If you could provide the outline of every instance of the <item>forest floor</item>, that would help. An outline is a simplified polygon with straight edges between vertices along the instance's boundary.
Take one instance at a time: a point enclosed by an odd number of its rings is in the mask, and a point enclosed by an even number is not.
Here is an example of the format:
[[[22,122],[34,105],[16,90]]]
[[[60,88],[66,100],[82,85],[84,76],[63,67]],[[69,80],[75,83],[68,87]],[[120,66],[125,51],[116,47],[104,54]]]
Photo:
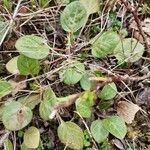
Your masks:
[[[150,150],[150,0],[140,0],[81,0],[77,1],[73,0],[6,0],[1,0],[0,3],[0,149],[11,150],[28,150],[32,149],[41,150],[53,150],[74,149],[97,150]],[[30,132],[28,132],[31,126],[36,128]],[[100,126],[103,122],[104,129]],[[99,124],[93,121],[101,121]],[[109,116],[112,119],[108,120]],[[32,141],[31,137],[34,137]]]

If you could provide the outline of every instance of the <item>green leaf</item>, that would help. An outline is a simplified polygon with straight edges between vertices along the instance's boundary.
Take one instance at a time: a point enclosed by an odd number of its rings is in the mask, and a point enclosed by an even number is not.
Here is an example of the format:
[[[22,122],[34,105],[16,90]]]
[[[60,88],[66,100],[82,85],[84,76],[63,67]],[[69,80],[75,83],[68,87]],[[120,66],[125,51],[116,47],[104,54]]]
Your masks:
[[[19,71],[17,66],[18,56],[15,57],[14,57],[6,64],[6,68],[10,73],[15,74],[19,74]]]
[[[110,31],[106,31],[108,32],[105,32],[97,38],[95,42],[92,45],[92,55],[98,58],[102,58],[108,55],[109,54],[113,53],[113,51],[117,45],[120,40],[119,36],[116,32]]]
[[[2,121],[5,126],[8,130],[16,131],[21,129],[28,125],[30,122],[32,118],[32,112],[30,108],[23,106],[21,103],[14,101],[10,103],[4,108],[2,119]]]
[[[53,110],[53,108],[50,102],[46,101],[48,102],[44,101],[42,101],[39,108],[40,117],[44,120],[47,121],[45,120],[50,120],[50,117],[49,117],[51,114]]]
[[[4,80],[0,80],[0,98],[1,98],[5,96],[11,92],[12,88],[11,84],[8,82]]]
[[[60,19],[62,28],[66,31],[69,32],[75,32],[85,25],[86,22],[88,17],[87,12],[84,6],[78,1],[74,1],[76,2],[73,2],[66,6],[66,7],[62,13]]]
[[[8,23],[0,20],[0,42],[1,44],[1,41],[8,27]],[[0,45],[0,46],[1,46],[2,45]]]
[[[43,101],[41,102],[39,110],[40,116],[43,120],[47,120],[51,119],[49,117],[54,110],[54,108],[53,108],[57,101],[57,97],[56,97],[54,92],[53,92],[51,88],[49,88],[45,90],[43,94]]]
[[[72,149],[81,150],[83,147],[84,136],[83,132],[80,127],[76,124],[72,122],[68,121],[69,122],[62,122],[58,128],[57,133],[58,131],[58,136],[62,143],[63,143],[68,147]]]
[[[42,59],[46,57],[47,55],[48,57],[49,51],[49,47],[42,38],[34,35],[27,35],[20,37],[17,41],[15,47],[16,45],[17,50],[22,54],[30,58],[37,59]]]
[[[40,94],[31,94],[31,95],[24,97],[19,98],[18,101],[19,102],[23,104],[25,106],[31,108],[29,109],[34,109],[36,105],[37,105],[41,102],[41,98]]]
[[[135,39],[133,38],[127,38],[122,41],[120,42],[119,43],[115,49],[114,50],[114,54],[117,59],[119,63],[126,62],[132,63],[138,61],[142,56],[144,52],[144,46]]]
[[[92,86],[92,82],[93,81],[89,80],[89,76],[86,74],[84,74],[80,81],[80,86],[81,84],[82,89],[86,90],[90,90]]]
[[[18,58],[17,64],[19,71],[21,75],[37,75],[38,74],[40,69],[40,65],[38,61],[38,60],[27,57],[23,55],[20,55]]]
[[[104,128],[102,120],[98,120],[100,119],[93,121],[90,128],[91,132],[92,135],[97,142],[100,143],[107,139],[107,138],[109,134],[109,132]]]
[[[102,90],[99,94],[98,97],[102,99],[103,100],[108,100],[112,99],[116,96],[117,92],[117,88],[114,82],[110,83],[104,86]]]
[[[76,101],[75,103],[76,105],[76,109],[81,115],[82,116],[86,118],[90,118],[91,117],[92,109],[93,104],[94,106],[94,101],[96,96],[94,92],[87,91],[82,94],[81,95]]]
[[[80,80],[83,76],[85,72],[85,68],[84,64],[79,62],[80,61],[74,61],[74,63],[68,66],[69,67],[63,70],[64,71],[60,71],[60,77],[64,82],[64,83],[69,85],[73,84],[71,85],[75,84],[80,81]]]
[[[124,121],[123,120],[123,119],[117,116],[110,116],[112,117],[107,117],[107,118],[103,120],[103,124],[105,128],[106,129],[113,135],[119,139],[123,139],[125,136],[127,132],[127,128]]]
[[[95,13],[99,11],[100,4],[100,0],[80,0],[80,1],[86,9],[88,14],[90,15],[91,14]]]
[[[40,133],[38,129],[36,127],[32,126],[33,127],[29,127],[28,130],[25,131],[24,136],[24,143],[27,148],[31,148],[34,149],[38,147],[39,145],[40,137]]]
[[[4,150],[13,150],[13,146],[12,142],[8,139],[6,139],[4,143]]]

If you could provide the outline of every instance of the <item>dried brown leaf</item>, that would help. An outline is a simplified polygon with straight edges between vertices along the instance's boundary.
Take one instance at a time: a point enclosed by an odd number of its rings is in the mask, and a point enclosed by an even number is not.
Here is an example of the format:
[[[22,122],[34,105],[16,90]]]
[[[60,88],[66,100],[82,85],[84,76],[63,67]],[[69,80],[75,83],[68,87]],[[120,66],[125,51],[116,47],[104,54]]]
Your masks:
[[[143,39],[143,38],[138,29],[137,23],[134,21],[132,21],[129,27],[129,29],[131,29],[134,39],[135,37],[139,42],[144,43],[145,41]],[[146,18],[146,19],[143,20],[145,21],[141,21],[142,30],[144,31],[148,45],[150,45],[150,18]]]
[[[124,121],[128,124],[132,123],[132,122],[134,119],[136,114],[141,108],[137,105],[131,102],[124,101],[120,101],[119,103],[118,101],[117,110],[117,114],[122,118],[123,118]]]

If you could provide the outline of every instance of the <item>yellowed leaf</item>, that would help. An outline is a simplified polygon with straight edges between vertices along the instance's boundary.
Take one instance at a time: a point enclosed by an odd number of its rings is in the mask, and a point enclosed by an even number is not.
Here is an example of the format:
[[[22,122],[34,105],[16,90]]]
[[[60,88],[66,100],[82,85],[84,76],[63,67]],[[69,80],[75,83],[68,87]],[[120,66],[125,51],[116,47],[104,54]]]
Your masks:
[[[10,73],[15,74],[19,74],[19,71],[17,65],[18,56],[13,58],[6,64],[6,68]]]
[[[144,31],[147,43],[148,43],[149,46],[150,44],[150,36],[149,38],[150,34],[150,18],[146,18],[142,21],[141,22],[143,32]],[[132,33],[133,31],[133,37],[137,39],[139,42],[144,43],[145,41],[144,42],[143,38],[140,33],[138,29],[137,23],[134,21],[133,20],[129,27],[129,29],[132,29],[130,30],[134,29],[133,30]]]
[[[39,146],[40,138],[40,133],[38,129],[36,127],[32,126],[33,127],[29,127],[28,130],[25,131],[24,136],[24,143],[27,148],[35,149],[36,148]]]
[[[134,119],[136,114],[141,108],[137,105],[131,102],[124,101],[120,101],[119,103],[118,101],[117,110],[117,114],[128,124],[132,123],[132,122]]]

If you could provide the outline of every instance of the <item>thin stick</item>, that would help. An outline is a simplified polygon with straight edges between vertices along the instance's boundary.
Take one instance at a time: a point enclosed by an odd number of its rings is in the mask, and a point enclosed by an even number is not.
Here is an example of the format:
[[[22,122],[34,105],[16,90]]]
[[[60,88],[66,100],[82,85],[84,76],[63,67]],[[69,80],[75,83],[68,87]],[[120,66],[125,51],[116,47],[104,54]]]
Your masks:
[[[80,114],[80,113],[75,111],[76,115],[77,113],[78,115],[82,120],[83,123],[86,128],[89,135],[92,140],[93,143],[96,149],[98,149],[98,147],[94,139],[93,138],[93,137],[88,126],[83,118]]]
[[[90,80],[97,81],[111,82],[112,81],[122,81],[120,80],[127,81],[139,81],[144,80],[150,78],[150,73],[147,73],[149,74],[140,77],[140,76],[131,77],[127,75],[126,76],[116,75],[112,74],[114,75],[111,77],[91,77]]]

